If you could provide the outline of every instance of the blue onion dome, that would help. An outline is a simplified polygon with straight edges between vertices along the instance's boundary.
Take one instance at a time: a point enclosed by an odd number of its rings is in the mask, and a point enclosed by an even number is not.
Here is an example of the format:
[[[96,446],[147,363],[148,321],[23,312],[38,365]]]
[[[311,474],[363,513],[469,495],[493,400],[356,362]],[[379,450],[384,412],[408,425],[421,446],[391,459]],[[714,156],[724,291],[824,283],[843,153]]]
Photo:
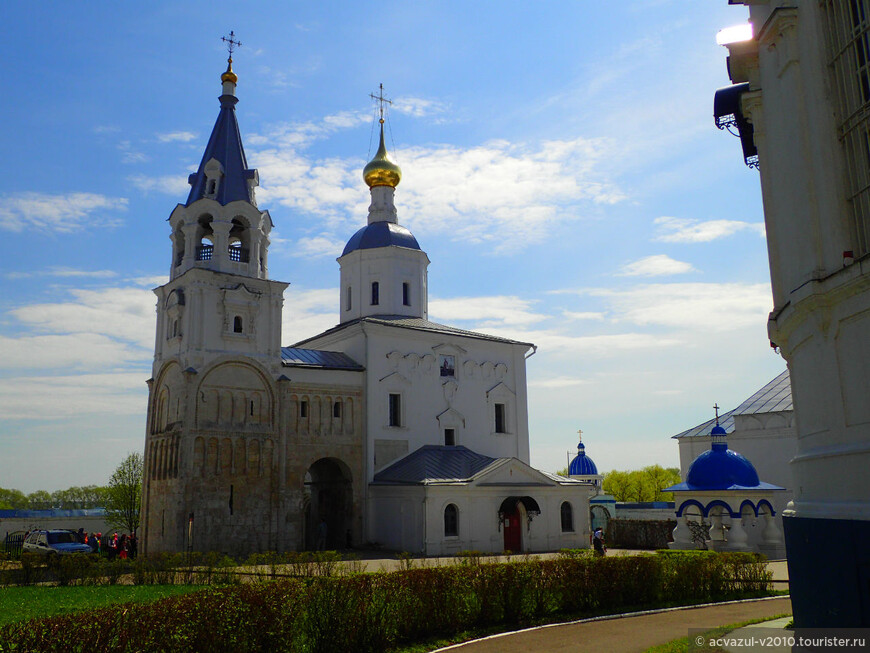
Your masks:
[[[756,487],[760,482],[757,472],[751,462],[739,453],[728,449],[726,438],[727,434],[724,428],[719,425],[718,421],[711,431],[712,444],[711,449],[699,455],[690,466],[686,478],[686,484],[695,489],[722,490],[737,486],[745,488]]]
[[[581,442],[577,445],[578,453],[569,465],[569,476],[579,476],[598,475],[597,467],[592,459],[587,456],[585,452],[585,445]]]
[[[411,232],[406,228],[396,223],[384,221],[369,224],[359,230],[350,238],[342,252],[342,256],[359,249],[369,249],[392,246],[402,247],[411,249],[420,250],[418,242]]]

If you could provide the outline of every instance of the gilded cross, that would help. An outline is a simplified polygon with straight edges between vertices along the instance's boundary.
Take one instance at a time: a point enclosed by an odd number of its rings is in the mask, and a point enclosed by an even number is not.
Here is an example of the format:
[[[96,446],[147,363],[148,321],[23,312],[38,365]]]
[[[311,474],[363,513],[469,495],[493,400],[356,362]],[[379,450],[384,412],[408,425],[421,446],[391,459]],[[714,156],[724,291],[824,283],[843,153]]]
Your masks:
[[[582,441],[582,433],[583,433],[582,429],[578,429],[577,433],[578,433],[579,440]]]
[[[714,403],[714,407],[716,419],[716,423],[718,426],[719,422],[719,412],[718,414],[719,408],[718,403]]]
[[[228,37],[221,37],[221,40],[227,44],[228,52],[231,58],[234,51],[236,47],[240,47],[242,45],[240,41],[235,40],[234,30],[231,30]]]
[[[379,113],[380,119],[379,121],[382,125],[384,122],[384,104],[392,104],[392,101],[384,97],[383,90],[383,86],[382,82],[379,86],[379,95],[370,94],[370,97],[375,100],[379,103]]]

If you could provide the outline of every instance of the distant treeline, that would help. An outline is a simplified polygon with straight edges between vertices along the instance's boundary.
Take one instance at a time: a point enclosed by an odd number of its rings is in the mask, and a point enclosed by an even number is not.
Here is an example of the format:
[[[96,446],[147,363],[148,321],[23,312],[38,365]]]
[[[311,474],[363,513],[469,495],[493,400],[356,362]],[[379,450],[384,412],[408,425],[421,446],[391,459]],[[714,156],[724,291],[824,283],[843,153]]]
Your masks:
[[[65,490],[58,490],[51,493],[41,490],[26,494],[16,489],[0,488],[0,509],[25,510],[46,510],[53,509],[66,510],[89,509],[105,507],[107,488],[102,486],[91,485],[79,487],[71,487]]]

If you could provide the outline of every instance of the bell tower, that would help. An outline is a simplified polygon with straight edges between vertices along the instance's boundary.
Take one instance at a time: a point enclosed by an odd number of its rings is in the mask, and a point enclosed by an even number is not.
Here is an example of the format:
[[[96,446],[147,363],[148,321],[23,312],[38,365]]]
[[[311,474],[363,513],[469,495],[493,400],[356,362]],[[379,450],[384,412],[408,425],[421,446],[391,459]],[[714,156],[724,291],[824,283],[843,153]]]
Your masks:
[[[155,290],[159,300],[154,372],[167,358],[178,357],[183,369],[200,367],[216,355],[239,353],[258,357],[267,363],[280,363],[281,311],[286,284],[268,279],[268,259],[269,237],[273,225],[269,212],[258,209],[255,193],[259,180],[257,170],[248,167],[235,111],[238,100],[235,93],[238,77],[233,71],[231,55],[226,70],[221,76],[220,111],[197,171],[187,178],[191,188],[186,202],[176,206],[169,218],[172,248],[169,283]]]
[[[190,192],[185,203],[177,205],[169,217],[171,254],[169,282],[153,290],[157,296],[155,352],[149,390],[143,489],[143,552],[222,549],[221,536],[241,550],[276,550],[285,546],[278,538],[271,512],[281,501],[277,481],[279,443],[278,388],[282,377],[281,340],[283,293],[288,284],[268,279],[269,235],[273,225],[269,212],[258,209],[255,194],[259,174],[247,164],[235,111],[238,76],[232,69],[232,48],[238,44],[230,32],[228,66],[221,76],[220,110],[197,171],[189,176]]]

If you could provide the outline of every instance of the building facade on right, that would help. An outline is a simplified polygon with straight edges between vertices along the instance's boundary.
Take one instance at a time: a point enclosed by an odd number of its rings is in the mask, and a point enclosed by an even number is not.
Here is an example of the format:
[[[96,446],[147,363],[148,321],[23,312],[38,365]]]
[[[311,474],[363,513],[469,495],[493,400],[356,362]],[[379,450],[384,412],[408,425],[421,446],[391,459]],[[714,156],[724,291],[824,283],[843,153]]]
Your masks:
[[[717,91],[715,102],[716,124],[740,135],[745,162],[760,171],[774,304],[768,323],[771,346],[778,347],[789,366],[798,443],[792,463],[794,495],[783,516],[796,627],[870,627],[870,426],[870,0],[728,0],[732,4],[748,4],[753,38],[728,44],[728,73],[734,85]]]

